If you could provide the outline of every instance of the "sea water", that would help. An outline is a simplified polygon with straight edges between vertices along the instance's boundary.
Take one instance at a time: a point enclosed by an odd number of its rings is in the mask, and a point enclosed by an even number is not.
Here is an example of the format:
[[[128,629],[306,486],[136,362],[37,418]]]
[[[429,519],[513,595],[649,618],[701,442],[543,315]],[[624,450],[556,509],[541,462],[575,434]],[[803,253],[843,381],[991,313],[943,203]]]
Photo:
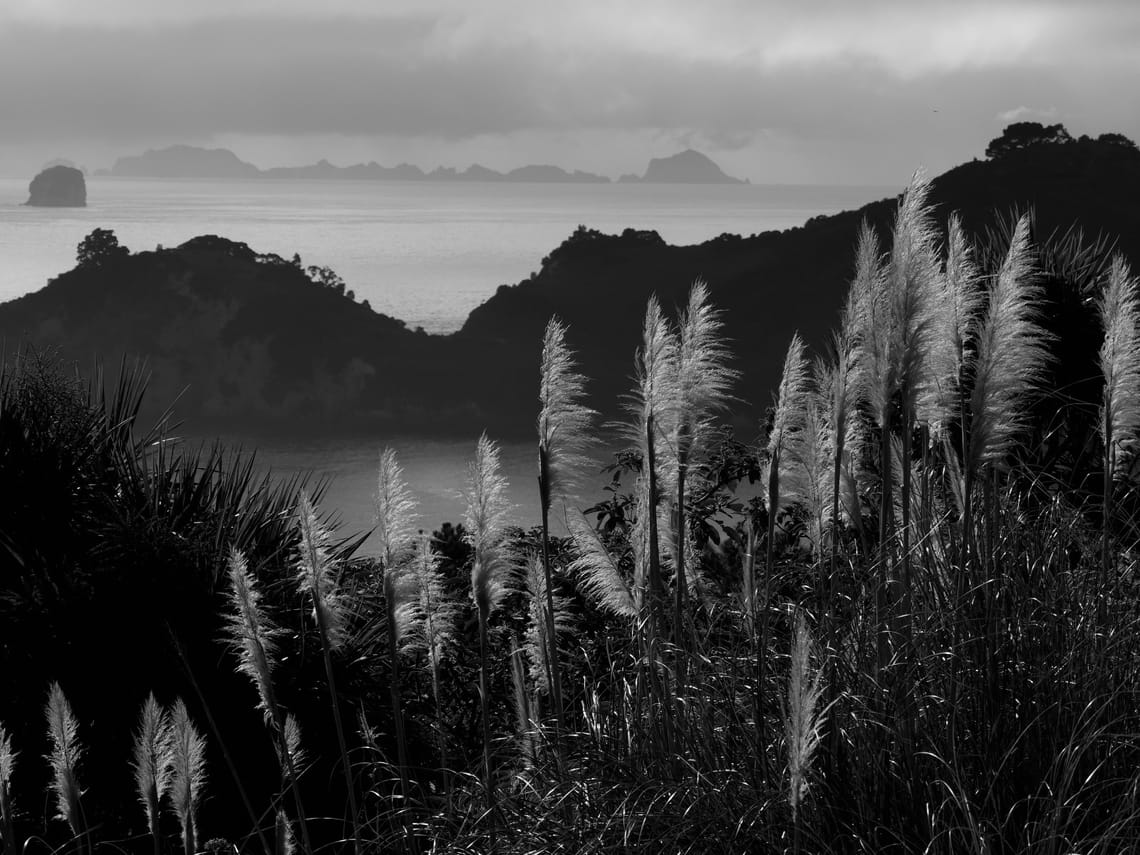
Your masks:
[[[514,284],[540,268],[543,257],[581,225],[612,233],[631,228],[656,230],[669,244],[696,244],[726,232],[745,235],[802,225],[809,217],[856,208],[899,191],[890,187],[759,185],[540,184],[255,180],[227,181],[88,178],[88,207],[79,209],[26,208],[27,184],[23,180],[0,179],[0,302],[42,288],[50,278],[74,266],[76,246],[93,228],[110,228],[131,251],[171,247],[201,234],[216,234],[286,258],[299,254],[304,265],[330,266],[372,308],[432,333],[450,333],[501,284]],[[287,441],[233,436],[280,476],[306,471],[331,480],[324,504],[338,511],[343,533],[370,529],[376,465],[382,446],[395,447],[419,500],[425,529],[462,518],[465,471],[478,437],[448,442],[405,436]],[[517,524],[537,523],[536,454],[533,444],[507,444],[502,452]],[[584,504],[600,499],[608,477],[599,472]],[[599,469],[611,449],[599,453]]]

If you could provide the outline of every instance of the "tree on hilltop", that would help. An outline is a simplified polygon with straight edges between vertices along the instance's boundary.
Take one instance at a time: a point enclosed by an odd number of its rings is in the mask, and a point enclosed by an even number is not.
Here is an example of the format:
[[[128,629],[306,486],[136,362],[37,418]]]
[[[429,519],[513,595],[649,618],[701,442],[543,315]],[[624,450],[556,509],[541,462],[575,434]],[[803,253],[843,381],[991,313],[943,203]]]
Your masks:
[[[1001,136],[990,141],[984,153],[989,160],[996,160],[1038,144],[1049,144],[1068,143],[1074,140],[1061,123],[1047,126],[1037,122],[1017,122],[1006,127]]]
[[[77,262],[79,266],[92,265],[100,265],[109,261],[129,255],[129,250],[120,244],[117,237],[112,230],[96,228],[83,239],[77,246]]]

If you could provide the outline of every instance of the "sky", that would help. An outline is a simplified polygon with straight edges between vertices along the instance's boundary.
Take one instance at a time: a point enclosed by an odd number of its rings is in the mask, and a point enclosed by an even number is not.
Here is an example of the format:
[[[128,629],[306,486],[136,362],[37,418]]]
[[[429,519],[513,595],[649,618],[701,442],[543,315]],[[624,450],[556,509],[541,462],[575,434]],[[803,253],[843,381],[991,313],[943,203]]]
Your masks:
[[[1140,3],[1135,0],[949,0],[564,0],[41,0],[1,0],[0,5],[0,175],[29,177],[48,161],[62,157],[92,169],[110,166],[116,157],[176,143],[226,147],[262,168],[316,162],[469,166],[473,161],[498,169],[543,162],[610,175],[644,171],[648,160],[691,147],[708,154],[730,173],[760,183],[903,184],[916,167],[936,173],[974,157],[1012,120],[1061,122],[1074,134],[1116,131],[1140,140]]]

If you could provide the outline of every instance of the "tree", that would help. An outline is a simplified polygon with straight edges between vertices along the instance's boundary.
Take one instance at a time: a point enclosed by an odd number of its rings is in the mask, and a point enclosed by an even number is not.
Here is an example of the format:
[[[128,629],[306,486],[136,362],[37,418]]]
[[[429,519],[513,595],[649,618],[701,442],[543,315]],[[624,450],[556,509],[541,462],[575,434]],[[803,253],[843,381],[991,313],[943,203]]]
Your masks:
[[[327,266],[317,266],[313,265],[308,267],[306,271],[309,277],[314,283],[333,290],[338,294],[344,296],[346,285],[344,281],[337,273]]]
[[[120,245],[117,237],[112,230],[96,228],[83,239],[77,246],[77,262],[79,266],[92,265],[101,265],[109,261],[129,255],[129,250],[125,247]]]
[[[1136,150],[1137,146],[1135,142],[1122,134],[1113,132],[1110,132],[1099,135],[1096,141],[1099,143],[1119,146]]]
[[[1001,136],[991,140],[987,146],[985,154],[988,159],[995,160],[1038,144],[1068,143],[1073,141],[1067,130],[1060,124],[1045,126],[1037,122],[1017,122],[1006,127]]]

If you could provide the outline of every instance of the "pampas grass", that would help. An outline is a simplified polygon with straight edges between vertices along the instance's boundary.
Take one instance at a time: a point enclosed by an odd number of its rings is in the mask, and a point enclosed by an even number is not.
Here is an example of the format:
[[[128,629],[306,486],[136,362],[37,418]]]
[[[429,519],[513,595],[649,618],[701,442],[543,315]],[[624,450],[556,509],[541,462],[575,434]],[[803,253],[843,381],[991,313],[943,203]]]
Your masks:
[[[146,814],[149,829],[153,842],[155,855],[161,853],[160,814],[160,805],[170,788],[172,776],[171,740],[172,736],[169,714],[163,710],[151,692],[146,700],[140,713],[139,728],[135,736],[133,768],[137,794]]]
[[[48,758],[52,771],[51,789],[55,796],[57,809],[56,818],[67,823],[77,838],[82,838],[85,833],[85,824],[81,804],[82,791],[78,777],[78,766],[86,750],[78,738],[78,722],[58,682],[52,682],[45,710],[50,748]],[[90,849],[89,840],[84,847]]]
[[[687,306],[680,320],[677,366],[676,405],[671,435],[672,452],[676,462],[676,485],[673,528],[675,584],[674,637],[676,644],[684,646],[684,616],[688,579],[686,569],[687,526],[685,509],[686,483],[689,467],[700,458],[715,415],[724,411],[731,400],[731,389],[739,373],[729,367],[730,353],[725,342],[720,314],[711,304],[707,285],[699,279],[692,285]]]
[[[11,797],[11,782],[18,753],[12,747],[11,736],[4,726],[0,723],[0,835],[3,839],[4,851],[8,855],[14,855],[18,850],[15,839],[13,812],[13,807]]]
[[[560,662],[554,642],[556,631],[553,573],[550,561],[549,538],[549,513],[554,499],[565,499],[578,480],[589,461],[584,453],[594,441],[591,431],[596,412],[585,405],[585,379],[577,370],[573,355],[565,343],[566,328],[552,317],[545,330],[540,370],[540,408],[537,426],[539,438],[539,485],[542,534],[542,567],[544,574],[544,636],[550,646],[544,655],[549,668],[548,687],[553,701],[556,725],[560,733],[564,725]]]
[[[813,664],[814,646],[803,614],[797,611],[792,646],[786,705],[784,711],[784,725],[788,772],[788,800],[794,827],[794,853],[800,850],[801,805],[809,787],[812,762],[822,739],[823,721],[827,711],[821,704],[824,691],[822,680],[822,668]]]
[[[548,598],[549,593],[541,560],[538,555],[532,555],[526,560],[524,582],[528,600],[528,619],[523,646],[530,664],[529,672],[532,681],[540,693],[551,695],[556,674],[554,660],[557,656],[557,638],[571,627],[572,623],[566,598],[560,595],[553,595]],[[553,615],[554,637],[549,637],[546,604],[551,598],[553,602]]]
[[[999,462],[1012,448],[1017,435],[1024,430],[1029,414],[1027,398],[1039,381],[1049,358],[1049,337],[1040,322],[1041,288],[1036,284],[1029,240],[1029,217],[1024,215],[1017,223],[1008,252],[997,276],[988,293],[988,308],[978,332],[976,353],[971,361],[973,385],[969,401],[970,428],[964,466],[966,473],[976,474],[982,466]]]
[[[473,552],[473,563],[471,573],[471,589],[477,612],[480,650],[480,695],[483,732],[483,782],[489,811],[496,810],[490,746],[491,738],[487,668],[489,620],[510,590],[513,570],[512,559],[506,541],[506,527],[511,506],[507,498],[507,481],[500,471],[498,446],[483,433],[478,442],[474,460],[469,467],[465,516],[466,536]]]
[[[570,572],[577,577],[579,590],[598,607],[618,617],[629,620],[636,620],[640,611],[635,593],[626,580],[611,553],[602,542],[597,531],[579,511],[572,511],[568,518],[568,527],[575,546],[575,557],[569,567]]]
[[[1103,452],[1103,484],[1102,587],[1108,583],[1113,561],[1111,555],[1111,529],[1113,522],[1113,480],[1122,462],[1118,450],[1136,448],[1140,428],[1140,297],[1137,292],[1138,285],[1123,258],[1114,258],[1107,282],[1097,304],[1104,335],[1099,358],[1104,387],[1099,423]]]
[[[677,338],[664,316],[655,296],[650,296],[643,325],[642,346],[637,355],[635,366],[635,387],[630,408],[634,418],[632,437],[641,454],[646,491],[646,509],[644,514],[649,608],[654,621],[660,621],[664,599],[657,511],[662,493],[670,493],[671,474],[668,460],[663,461],[659,453],[659,441],[671,434],[676,414],[679,349]]]
[[[171,716],[171,804],[180,824],[185,855],[194,855],[197,851],[198,828],[197,819],[198,809],[207,778],[206,769],[206,740],[191,721],[185,702],[180,698],[175,701]]]
[[[321,643],[332,712],[340,753],[353,832],[354,850],[359,854],[362,845],[355,789],[332,660],[332,653],[343,645],[347,637],[347,608],[338,586],[332,564],[327,552],[329,536],[327,529],[320,523],[316,510],[306,493],[302,490],[297,513],[301,537],[297,575],[298,591],[303,597],[307,591],[311,598]]]
[[[290,786],[306,846],[309,847],[309,834],[299,787],[299,775],[289,743],[291,721],[297,726],[291,715],[284,715],[277,702],[272,674],[277,662],[277,644],[282,632],[269,618],[261,602],[261,593],[242,552],[232,548],[228,560],[231,612],[226,616],[225,635],[230,648],[238,657],[238,672],[248,677],[259,695],[257,708],[261,710],[266,724],[271,728],[280,767],[281,776]]]

